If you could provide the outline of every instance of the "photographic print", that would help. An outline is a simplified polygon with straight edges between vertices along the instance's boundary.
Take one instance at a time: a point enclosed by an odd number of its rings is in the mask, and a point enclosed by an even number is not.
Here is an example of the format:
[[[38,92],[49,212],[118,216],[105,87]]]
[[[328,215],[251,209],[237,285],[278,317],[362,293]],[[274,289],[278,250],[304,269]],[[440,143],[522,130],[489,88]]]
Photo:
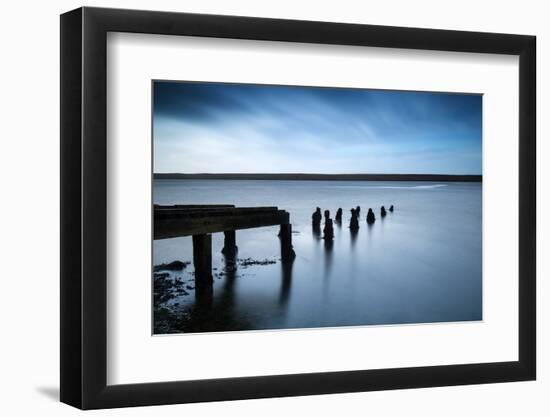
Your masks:
[[[166,334],[456,322],[482,320],[482,100],[479,94],[294,86],[156,80],[152,82],[153,212],[152,272],[153,334]]]

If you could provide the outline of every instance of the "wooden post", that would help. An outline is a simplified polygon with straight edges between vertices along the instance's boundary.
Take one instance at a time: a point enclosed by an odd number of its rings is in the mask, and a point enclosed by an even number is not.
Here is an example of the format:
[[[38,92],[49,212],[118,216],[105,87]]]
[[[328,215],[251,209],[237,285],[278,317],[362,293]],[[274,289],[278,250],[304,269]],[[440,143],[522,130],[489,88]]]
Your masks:
[[[295,253],[292,246],[292,226],[290,223],[280,224],[280,231],[279,235],[281,244],[281,258],[283,262],[289,262],[293,261],[295,257]]]
[[[224,246],[222,250],[222,252],[226,257],[230,258],[234,258],[236,254],[238,249],[236,245],[236,234],[235,230],[224,231]]]
[[[211,286],[213,281],[212,274],[212,238],[211,234],[203,234],[199,235],[193,235],[193,256],[195,272],[195,287],[197,288],[201,286]]]

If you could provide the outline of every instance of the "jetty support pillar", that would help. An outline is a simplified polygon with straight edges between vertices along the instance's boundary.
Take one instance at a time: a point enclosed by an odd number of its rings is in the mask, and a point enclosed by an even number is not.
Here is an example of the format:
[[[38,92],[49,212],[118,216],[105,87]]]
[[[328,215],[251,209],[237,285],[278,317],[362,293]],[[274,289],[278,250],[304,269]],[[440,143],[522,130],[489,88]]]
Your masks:
[[[198,290],[199,286],[203,288],[211,286],[213,281],[212,274],[212,234],[200,234],[192,236],[193,244],[193,257],[195,272],[195,285]]]
[[[222,250],[222,253],[228,258],[234,258],[236,254],[238,249],[236,243],[236,234],[235,230],[227,230],[229,231],[224,231],[224,246]]]
[[[296,256],[292,244],[292,226],[290,223],[280,224],[280,231],[279,235],[281,247],[281,258],[283,263],[292,262]]]

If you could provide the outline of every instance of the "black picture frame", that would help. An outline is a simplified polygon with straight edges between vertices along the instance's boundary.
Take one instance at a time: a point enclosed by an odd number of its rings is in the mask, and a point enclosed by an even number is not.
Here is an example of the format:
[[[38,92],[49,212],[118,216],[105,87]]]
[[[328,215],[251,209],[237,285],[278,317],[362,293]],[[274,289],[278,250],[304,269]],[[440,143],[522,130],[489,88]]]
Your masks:
[[[288,20],[83,7],[61,15],[61,367],[61,401],[82,409],[90,409],[335,393],[534,380],[536,376],[536,96],[536,38],[531,36]],[[519,361],[504,362],[282,375],[119,385],[107,386],[107,312],[106,257],[107,235],[106,40],[108,32],[122,32],[278,41],[515,55],[519,56],[519,311]]]

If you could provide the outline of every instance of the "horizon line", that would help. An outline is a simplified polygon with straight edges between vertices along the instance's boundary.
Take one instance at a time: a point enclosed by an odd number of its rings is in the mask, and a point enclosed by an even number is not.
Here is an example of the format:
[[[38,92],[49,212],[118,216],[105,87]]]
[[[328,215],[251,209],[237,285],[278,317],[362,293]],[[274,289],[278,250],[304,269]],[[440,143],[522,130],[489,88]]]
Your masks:
[[[470,181],[482,182],[482,174],[389,174],[367,173],[347,173],[333,174],[311,173],[153,173],[153,177],[159,179],[182,179],[186,178],[201,179],[261,179],[308,180],[336,179],[347,180],[412,180],[425,181],[429,180],[442,181],[448,180],[463,181]]]
[[[329,176],[334,175],[432,175],[455,176],[480,176],[483,174],[451,174],[429,173],[363,173],[359,172],[349,173],[330,173],[308,172],[245,172],[247,173],[239,172],[221,172],[217,173],[207,172],[154,172],[155,175],[159,174],[162,175],[325,175]]]

